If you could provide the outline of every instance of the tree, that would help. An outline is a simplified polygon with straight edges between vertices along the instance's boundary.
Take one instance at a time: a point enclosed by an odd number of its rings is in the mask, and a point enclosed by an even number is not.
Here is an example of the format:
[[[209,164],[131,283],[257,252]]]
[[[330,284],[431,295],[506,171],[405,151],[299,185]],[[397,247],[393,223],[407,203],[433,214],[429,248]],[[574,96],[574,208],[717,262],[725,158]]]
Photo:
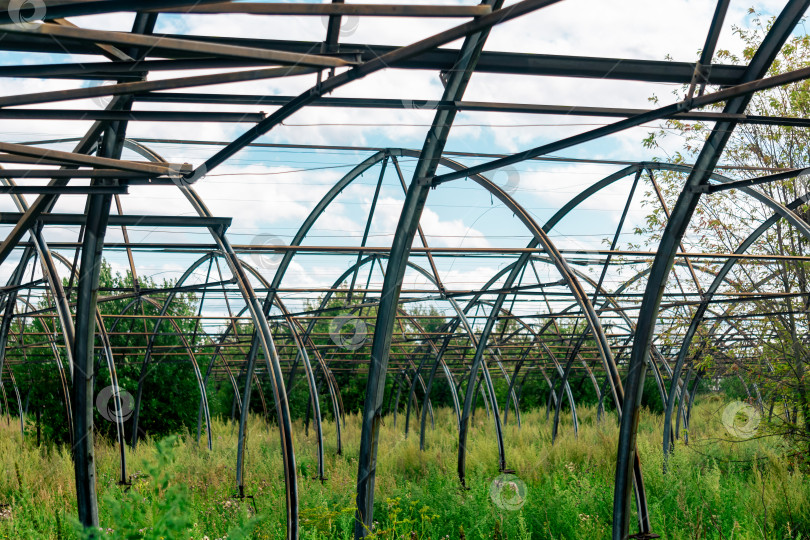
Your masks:
[[[139,428],[144,434],[165,435],[196,424],[200,396],[199,387],[189,362],[189,350],[195,352],[194,320],[186,317],[196,315],[197,300],[193,294],[184,293],[176,296],[166,313],[177,318],[164,319],[155,339],[153,356],[144,380],[144,397],[141,407]],[[66,442],[70,440],[69,424],[65,409],[65,394],[56,364],[56,354],[64,366],[68,395],[71,382],[69,368],[63,345],[57,336],[61,331],[55,318],[48,313],[49,303],[45,298],[37,306],[46,316],[27,318],[22,333],[19,319],[12,328],[12,336],[18,335],[17,346],[9,345],[8,355],[23,393],[23,409],[32,414],[41,413],[40,428],[47,441]],[[125,298],[101,302],[97,305],[103,316],[113,352],[119,388],[132,395],[136,393],[144,354],[166,294],[151,294],[150,300]],[[134,282],[130,271],[124,277],[119,273],[113,274],[110,265],[103,261],[100,276],[101,291],[118,291],[133,288]],[[97,338],[94,388],[97,395],[112,384],[101,341]],[[95,422],[96,430],[109,436],[115,436],[115,425],[96,409]],[[171,288],[174,282],[166,281],[159,285],[147,277],[140,277],[138,285],[142,289]],[[130,428],[131,420],[125,424],[125,430]],[[128,410],[123,410],[124,416],[129,419]],[[67,289],[71,283],[66,279],[64,284]],[[183,336],[190,347],[185,347]]]
[[[807,376],[810,293],[810,276],[807,258],[810,253],[810,240],[785,219],[779,219],[746,251],[772,258],[736,264],[721,291],[733,294],[752,292],[768,294],[754,301],[734,303],[718,308],[731,315],[746,315],[723,329],[721,324],[703,324],[689,354],[702,370],[720,372],[720,378],[743,376],[747,384],[760,390],[769,411],[776,414],[771,429],[789,437],[806,458],[810,457],[810,399]],[[810,151],[807,128],[753,123],[737,124],[723,155],[724,175],[734,179],[752,178],[779,171],[810,167]],[[732,252],[764,221],[775,213],[765,202],[733,189],[720,195],[703,196],[685,238],[687,249],[710,252]],[[750,115],[798,118],[810,118],[810,81],[802,81],[754,94],[747,111]],[[674,137],[682,138],[681,149],[668,156],[668,160],[677,163],[690,162],[696,157],[711,128],[702,122],[686,122],[673,119],[645,140],[646,146],[664,151]],[[809,222],[810,208],[806,203],[810,185],[807,174],[789,179],[761,184],[755,190],[785,206],[795,204],[794,212],[805,222]],[[721,49],[714,55],[717,61],[739,64],[750,61],[774,20],[764,21],[752,8],[753,24],[751,28],[733,27],[742,47],[742,57]],[[810,63],[810,35],[794,35],[783,47],[767,76],[807,67]],[[666,219],[662,208],[651,191],[646,192],[645,203],[651,209],[645,225],[635,230],[651,244],[657,244]],[[683,186],[683,173],[657,173],[656,178],[670,209]],[[723,366],[718,354],[707,354],[707,348],[723,332],[736,335],[747,343],[727,351]],[[674,333],[680,334],[694,312],[687,309],[685,321]],[[682,87],[674,92],[682,99],[688,89]],[[717,271],[719,263],[707,264],[708,272]],[[721,103],[711,109],[722,110]]]

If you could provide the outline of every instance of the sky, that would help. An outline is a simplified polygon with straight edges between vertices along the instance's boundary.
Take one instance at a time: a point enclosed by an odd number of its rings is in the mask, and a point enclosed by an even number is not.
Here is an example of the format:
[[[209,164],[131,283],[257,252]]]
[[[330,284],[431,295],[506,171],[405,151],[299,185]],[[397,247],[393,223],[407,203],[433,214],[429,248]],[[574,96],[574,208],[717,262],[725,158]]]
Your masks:
[[[493,28],[484,50],[695,62],[709,27],[715,3],[705,0],[619,0],[567,0]],[[194,186],[214,215],[234,218],[228,234],[233,245],[289,243],[305,218],[331,186],[373,152],[249,147],[207,175]],[[435,111],[419,107],[441,97],[443,87],[436,72],[386,69],[336,90],[334,97],[390,97],[416,104],[414,109],[391,110],[312,107],[301,110],[256,142],[420,149]],[[679,85],[537,76],[474,74],[463,99],[472,101],[649,108],[652,95],[663,105],[675,101]],[[456,180],[431,191],[421,223],[430,247],[524,247],[532,237],[511,212],[472,181]],[[459,112],[445,149],[453,152],[514,153],[610,123],[610,119],[566,116]],[[533,161],[493,174],[493,180],[505,187],[540,225],[586,186],[620,169],[621,165]],[[319,17],[259,17],[247,15],[166,15],[159,16],[156,33],[323,41],[326,23]],[[550,232],[558,248],[587,251],[602,248],[614,233],[633,178],[629,176],[586,202]],[[360,242],[381,168],[378,163],[345,189],[318,221],[304,243],[308,245],[355,246]],[[463,22],[453,19],[349,18],[344,24],[340,42],[404,46]],[[640,143],[658,124],[651,124],[565,150],[556,156],[628,161],[664,158],[682,143],[669,136],[663,149],[649,151]],[[248,124],[130,122],[128,137],[229,142],[249,128]],[[390,246],[405,196],[395,169],[388,162],[367,245]],[[354,257],[298,255],[283,281],[282,287],[329,287],[354,261]],[[126,214],[194,215],[193,210],[174,187],[133,187],[122,202]],[[486,282],[511,259],[444,257],[436,263],[448,288],[473,289]],[[0,121],[0,137],[9,143],[82,136],[90,122]],[[246,83],[210,86],[181,91],[266,95],[296,95],[315,84],[314,74]],[[732,1],[717,48],[739,51],[742,47],[732,28],[752,25],[749,7],[766,16],[777,14],[785,1]],[[139,274],[158,280],[178,278],[197,255],[138,252],[135,256]],[[167,161],[200,164],[221,146],[150,143]],[[84,86],[80,81],[0,78],[0,93],[7,95]],[[130,229],[132,240],[211,243],[207,231]],[[99,58],[0,52],[0,65],[95,61]],[[132,15],[113,14],[71,18],[72,23],[84,28],[129,31]],[[636,191],[620,243],[639,242],[632,232],[650,211],[641,203],[647,187]],[[246,260],[270,279],[278,261],[274,257],[245,254]],[[47,227],[46,241],[76,241],[76,228]],[[84,197],[61,197],[54,212],[83,212]],[[90,109],[104,108],[104,99],[61,102],[47,107]],[[136,110],[201,110],[197,105],[137,103]],[[204,106],[207,111],[273,112],[270,106]],[[115,270],[126,271],[126,254],[111,251],[105,254]],[[416,160],[404,157],[399,161],[406,183],[412,179]],[[197,71],[151,73],[148,80],[206,73]],[[553,269],[544,267],[536,277],[539,281],[560,279]],[[612,289],[627,277],[611,273],[604,283]],[[0,268],[0,279],[6,280],[15,262],[13,257]],[[405,285],[426,285],[424,278],[409,272]],[[16,211],[9,197],[3,196],[0,211]],[[289,292],[283,296],[296,306],[304,297]],[[225,304],[212,301],[206,309],[222,313]],[[108,241],[120,241],[121,230],[109,229]],[[382,283],[380,268],[372,272],[371,283]],[[539,306],[529,301],[520,309],[529,314]],[[458,157],[464,165],[474,165],[482,160]],[[581,268],[597,279],[596,268]],[[425,257],[414,257],[413,261],[426,266]],[[70,142],[50,147],[69,150]],[[473,5],[473,1],[442,3]]]

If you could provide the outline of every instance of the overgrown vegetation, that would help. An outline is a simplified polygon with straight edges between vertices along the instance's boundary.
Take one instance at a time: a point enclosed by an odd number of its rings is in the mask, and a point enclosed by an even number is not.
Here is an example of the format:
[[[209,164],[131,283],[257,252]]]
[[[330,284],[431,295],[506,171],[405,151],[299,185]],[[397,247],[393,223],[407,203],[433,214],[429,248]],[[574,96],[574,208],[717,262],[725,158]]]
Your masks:
[[[21,390],[21,408],[27,413],[32,434],[38,429],[44,440],[61,443],[70,442],[69,424],[66,418],[65,393],[70,391],[70,371],[64,345],[57,337],[61,331],[57,318],[51,312],[37,317],[19,317],[12,325],[6,362],[13,369]],[[199,401],[199,387],[189,364],[189,355],[180,334],[187,336],[186,340],[194,350],[195,320],[187,317],[196,315],[197,299],[192,293],[177,294],[166,313],[174,317],[163,320],[154,340],[154,352],[148,368],[144,372],[144,391],[139,422],[139,434],[167,435],[196,425],[197,411],[193,404]],[[113,351],[119,387],[135,395],[141,377],[143,356],[167,294],[152,294],[147,301],[128,298],[98,303],[101,315],[123,315],[106,319],[105,323]],[[113,273],[109,265],[103,263],[99,282],[104,295],[122,288],[132,289],[134,281],[130,272],[125,275]],[[112,384],[101,341],[97,338],[98,359],[95,368],[95,393]],[[97,429],[110,436],[115,434],[114,424],[108,423],[97,409],[95,415]],[[155,283],[151,278],[140,276],[139,289],[171,288],[172,282]],[[62,363],[67,387],[63,388],[57,361]],[[69,280],[65,280],[64,286],[76,285]],[[45,346],[49,340],[53,340],[53,346]],[[46,308],[45,301],[36,308]],[[11,407],[18,410],[15,402]]]
[[[481,410],[476,417],[469,448],[468,491],[462,490],[455,475],[457,434],[451,410],[439,409],[435,429],[427,434],[428,448],[420,453],[417,435],[406,439],[388,416],[383,427],[378,468],[374,539],[564,539],[609,537],[617,427],[613,414],[597,424],[593,407],[579,411],[582,423],[578,439],[566,424],[555,446],[550,443],[550,425],[542,412],[525,412],[523,428],[511,424],[506,427],[507,462],[528,488],[524,506],[515,512],[494,505],[489,490],[498,473],[492,423]],[[186,433],[175,441],[145,440],[129,458],[133,486],[117,485],[117,450],[108,440],[98,443],[101,538],[225,538],[284,538],[284,502],[281,461],[276,429],[256,417],[249,424],[246,493],[254,499],[234,499],[235,426],[218,420],[214,425],[214,451],[209,452]],[[745,442],[731,441],[720,423],[724,400],[706,397],[694,410],[689,446],[677,445],[665,476],[661,468],[661,417],[644,413],[639,431],[639,444],[652,511],[653,531],[665,538],[800,539],[810,536],[810,481],[785,455],[779,437],[755,437]],[[73,470],[67,448],[38,446],[30,437],[21,442],[18,430],[3,420],[0,434],[0,503],[6,511],[0,518],[0,538],[74,538]],[[306,437],[299,422],[295,428],[303,539],[349,539],[353,529],[359,417],[347,416],[343,456],[335,456],[334,425],[326,423],[327,481],[317,480],[313,436]]]
[[[126,298],[99,303],[113,352],[119,387],[135,397],[143,373],[143,394],[138,419],[138,435],[166,436],[186,429],[196,431],[200,393],[191,362],[194,358],[203,377],[213,357],[218,368],[227,367],[242,394],[245,382],[241,367],[249,351],[253,328],[248,322],[231,324],[219,348],[220,335],[208,335],[194,316],[199,312],[199,298],[186,292],[174,297],[164,318],[157,317],[168,295],[151,293],[147,299]],[[64,345],[54,339],[54,324],[59,332],[58,320],[50,313],[42,317],[21,317],[14,322],[7,357],[22,394],[19,408],[14,393],[5,404],[12,412],[21,408],[26,415],[26,429],[49,443],[68,443],[70,437],[64,397],[71,383]],[[364,302],[359,295],[349,298],[347,292],[338,292],[326,304],[322,315],[316,318],[310,333],[310,360],[316,373],[323,419],[335,420],[327,387],[313,350],[313,345],[329,367],[345,413],[362,412],[366,386],[365,364],[373,333],[377,307]],[[533,358],[550,364],[550,351],[555,351],[562,363],[582,329],[553,321],[541,327],[536,340],[512,319],[504,319],[496,325],[490,343],[508,342],[509,347],[499,349],[499,357],[511,376],[513,367],[531,349]],[[395,348],[418,360],[432,350],[424,336],[445,333],[447,322],[433,307],[409,306],[396,330],[402,337]],[[230,377],[210,377],[206,387],[211,415],[232,418],[239,416]],[[311,418],[310,391],[300,358],[293,377],[288,374],[287,391],[292,417],[300,419]],[[272,419],[274,412],[272,385],[260,353],[250,411]],[[551,395],[548,382],[537,373],[521,380],[521,406],[526,409],[547,407]],[[584,371],[571,377],[571,391],[577,406],[598,404],[597,385]],[[108,264],[103,263],[99,282],[103,292],[134,289],[132,273],[114,274]],[[281,360],[290,366],[298,354],[288,327],[280,323],[272,329]],[[402,385],[399,408],[407,408],[408,384],[393,371],[387,381],[385,403],[393,408],[398,385]],[[95,394],[112,384],[105,353],[99,338],[95,378]],[[432,384],[431,403],[436,407],[452,405],[449,381],[440,373]],[[505,404],[509,385],[493,363],[491,367],[498,404]],[[649,381],[644,396],[644,404],[659,413],[663,408],[654,381]],[[578,353],[583,362],[598,366],[593,339],[588,335]],[[168,281],[158,284],[148,278],[139,277],[138,289],[171,289],[175,283]],[[115,426],[96,411],[96,429],[114,438]],[[131,440],[133,401],[125,404],[125,440]],[[449,345],[462,347],[470,343],[467,334],[458,328]],[[146,349],[154,333],[154,344],[147,368],[142,368]],[[419,385],[412,406],[419,411],[425,397]],[[64,391],[57,360],[64,366],[65,386]],[[560,382],[553,371],[549,373],[559,393]],[[602,403],[606,410],[614,409],[609,398]],[[477,395],[477,405],[484,408],[484,395]],[[459,392],[462,396],[467,383],[460,379]],[[426,379],[429,365],[421,372]],[[318,304],[307,307],[316,312]]]
[[[765,258],[737,262],[718,291],[727,296],[752,295],[751,300],[718,305],[714,313],[699,328],[688,352],[699,375],[718,387],[730,388],[739,384],[742,396],[757,404],[766,416],[780,416],[768,426],[791,441],[796,457],[810,463],[810,387],[807,380],[810,349],[806,336],[810,330],[810,234],[807,229],[810,213],[810,176],[796,173],[791,178],[759,184],[753,188],[702,197],[683,242],[686,252],[732,253],[751,237],[751,244],[743,251]],[[711,182],[747,179],[810,166],[809,131],[804,127],[741,122],[735,127],[724,150],[718,178]],[[663,128],[651,133],[644,144],[663,153],[668,161],[681,164],[694,162],[712,128],[712,124],[670,119]],[[754,93],[746,114],[764,117],[808,118],[810,114],[810,80],[801,81]],[[657,187],[648,189],[644,202],[649,209],[646,224],[635,231],[647,245],[656,247],[668,219],[660,198],[672,209],[684,185],[686,173],[656,170]],[[716,50],[714,62],[745,65],[751,61],[774,21],[751,10],[752,19],[750,27],[734,27],[741,53],[724,50]],[[768,77],[810,66],[810,34],[795,34],[790,37],[767,72]],[[696,308],[676,308],[674,323],[660,332],[659,343],[677,348]],[[797,218],[793,223],[783,217],[775,220],[758,238],[751,236],[760,225],[776,215],[773,202],[791,209]],[[694,265],[697,274],[714,276],[725,261],[721,258]],[[676,267],[670,280],[688,288],[691,284],[689,273]],[[690,92],[687,86],[672,91],[681,100]],[[708,109],[722,112],[723,102]],[[727,337],[728,346],[716,345]],[[724,317],[736,317],[725,323]]]

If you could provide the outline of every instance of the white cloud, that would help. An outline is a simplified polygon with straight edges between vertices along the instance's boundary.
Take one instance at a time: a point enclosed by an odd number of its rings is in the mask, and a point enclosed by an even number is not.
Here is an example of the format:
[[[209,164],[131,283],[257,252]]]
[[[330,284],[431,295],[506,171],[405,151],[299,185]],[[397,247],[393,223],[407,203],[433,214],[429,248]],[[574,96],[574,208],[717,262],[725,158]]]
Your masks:
[[[698,0],[622,0],[614,2],[567,0],[493,29],[485,50],[662,60],[669,55],[677,61],[695,61],[709,26],[715,3]],[[317,202],[349,168],[307,170],[359,162],[368,154],[338,155],[335,151],[297,155],[290,151],[242,151],[194,186],[215,216],[234,217],[229,234],[237,245],[263,233],[290,239]],[[421,147],[435,111],[413,108],[386,110],[310,107],[298,112],[259,140],[267,142],[304,144]],[[674,85],[602,80],[475,73],[464,99],[476,101],[645,108],[652,93],[668,104]],[[481,189],[449,191],[449,185],[432,195],[420,221],[431,247],[486,247],[525,243],[526,230],[496,203],[494,211],[480,205]],[[579,133],[614,119],[516,114],[461,113],[448,141],[448,149],[475,152],[515,152]],[[326,31],[319,17],[194,16],[186,17],[160,16],[157,31],[182,34],[322,41]],[[531,164],[520,165],[520,183],[514,195],[540,224],[586,186],[620,167],[589,164]],[[595,249],[618,221],[630,181],[625,180],[584,203],[553,232],[560,248]],[[372,201],[374,168],[368,178],[347,188],[319,219],[307,241],[310,245],[358,245]],[[421,102],[440,99],[443,88],[436,72],[386,69],[336,90],[333,97],[387,97]],[[459,20],[362,18],[350,35],[342,35],[341,42],[406,45],[458,24]],[[248,129],[248,124],[132,122],[127,130],[130,137],[168,138],[230,141]],[[193,215],[193,209],[174,187],[136,187],[123,200],[125,213]],[[329,286],[352,262],[353,257],[328,259],[298,256],[285,277],[285,287]],[[403,198],[390,168],[367,244],[389,246],[398,222]],[[5,141],[82,136],[90,122],[2,121],[0,127]],[[296,95],[315,85],[315,75],[179,90],[185,91],[261,95]],[[472,289],[487,281],[502,262],[444,258],[438,263],[444,282]],[[650,156],[639,143],[650,128],[640,127],[611,137],[608,142],[586,147],[603,159],[640,159]],[[1,79],[0,94],[11,95],[81,87],[78,81],[22,79]],[[198,165],[218,150],[217,146],[153,145],[167,160]],[[274,112],[276,107],[138,103],[135,109],[154,110]],[[163,261],[159,255],[138,254],[137,261],[144,275],[177,277],[187,260]],[[148,231],[135,229],[130,233],[142,241],[210,241],[205,231]],[[116,14],[72,19],[79,26],[128,31],[133,16]],[[747,3],[733,3],[718,46],[735,50],[740,47],[731,33],[731,24],[745,25]],[[82,213],[85,207],[83,197],[62,197],[54,211]],[[46,228],[49,241],[75,241],[78,232],[75,228]],[[54,108],[99,109],[93,99],[55,103]],[[149,80],[216,72],[208,70],[150,73]],[[646,211],[634,203],[624,230],[643,220]],[[783,3],[770,0],[756,5],[770,14],[780,9]],[[66,60],[45,60],[39,55],[20,56],[22,62]],[[0,277],[8,277],[12,264],[0,267]],[[6,196],[0,210],[15,211]],[[571,148],[562,153],[575,156],[583,148]],[[110,229],[110,239],[118,239],[121,231]],[[83,55],[71,61],[99,61]],[[126,268],[121,260],[115,260],[116,269]]]

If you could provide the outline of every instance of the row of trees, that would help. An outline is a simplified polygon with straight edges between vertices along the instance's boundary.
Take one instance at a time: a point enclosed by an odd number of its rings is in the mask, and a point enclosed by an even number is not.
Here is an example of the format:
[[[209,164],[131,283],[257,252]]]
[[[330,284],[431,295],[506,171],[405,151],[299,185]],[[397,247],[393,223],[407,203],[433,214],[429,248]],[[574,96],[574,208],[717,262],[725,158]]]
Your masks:
[[[221,371],[225,361],[229,366],[230,376],[211,377],[206,387],[212,416],[233,417],[238,414],[231,375],[241,394],[245,382],[241,370],[250,347],[252,324],[232,325],[224,346],[218,354],[211,337],[204,332],[196,316],[199,311],[199,298],[191,293],[178,294],[170,304],[166,318],[157,318],[167,295],[150,293],[151,300],[124,298],[99,303],[114,356],[119,388],[134,396],[138,387],[146,345],[159,323],[150,364],[145,371],[144,388],[138,424],[139,434],[159,436],[188,429],[196,430],[200,398],[199,385],[189,362],[191,350],[203,375],[215,354],[215,366]],[[31,430],[39,430],[48,441],[69,442],[70,436],[64,389],[70,386],[69,367],[59,333],[59,324],[43,299],[35,309],[44,311],[35,316],[16,318],[6,353],[8,364],[21,390],[22,409],[27,413]],[[330,367],[346,413],[362,411],[366,382],[366,369],[377,307],[342,291],[334,296],[316,318],[307,347],[317,378],[323,418],[333,417],[327,387],[313,349],[317,349]],[[412,381],[415,366],[425,359],[424,379],[436,353],[424,336],[431,336],[436,346],[441,346],[440,334],[446,331],[446,320],[433,307],[411,308],[396,330],[403,337],[394,346],[394,357],[411,359],[414,364],[391,367],[386,399],[394,398],[398,385],[403,385],[400,406],[404,408],[409,390],[404,379],[399,379],[400,367]],[[520,376],[522,380],[521,408],[546,407],[550,396],[549,384],[536,370],[523,377],[533,362],[528,360]],[[301,418],[311,415],[309,387],[300,361],[293,381],[287,388],[292,415]],[[250,404],[252,412],[274,416],[271,386],[261,352],[256,362],[258,387]],[[524,346],[497,350],[509,375],[527,347],[535,360],[540,349],[527,335],[515,334],[508,343]],[[131,274],[113,273],[108,263],[102,265],[100,284],[102,290],[131,290],[136,287]],[[287,324],[278,324],[273,330],[277,346],[286,365],[296,359],[296,350]],[[599,400],[591,382],[584,372],[571,382],[577,404],[594,404]],[[94,387],[97,393],[113,384],[100,339],[98,340]],[[440,370],[430,393],[433,406],[451,406],[450,385]],[[565,347],[571,338],[557,337],[573,333],[573,329],[558,327],[543,335],[548,347]],[[504,405],[509,386],[490,361],[498,403]],[[513,319],[499,322],[490,341],[494,344],[517,329]],[[95,411],[97,430],[113,438],[116,426],[100,410]],[[140,289],[170,289],[174,284],[168,280],[162,283],[141,276],[137,285]],[[593,344],[587,340],[580,355],[595,366],[598,379],[602,379],[592,353]],[[467,380],[458,363],[448,360],[462,392]],[[469,345],[468,337],[458,330],[449,347]],[[131,430],[131,400],[124,399],[126,430]],[[420,406],[424,396],[421,386],[417,386],[416,400]],[[64,385],[56,361],[55,354],[64,367]],[[311,305],[306,309],[316,312],[319,306]],[[555,377],[554,370],[547,370],[549,377]],[[476,406],[484,406],[481,396]],[[18,408],[12,402],[11,413]]]

